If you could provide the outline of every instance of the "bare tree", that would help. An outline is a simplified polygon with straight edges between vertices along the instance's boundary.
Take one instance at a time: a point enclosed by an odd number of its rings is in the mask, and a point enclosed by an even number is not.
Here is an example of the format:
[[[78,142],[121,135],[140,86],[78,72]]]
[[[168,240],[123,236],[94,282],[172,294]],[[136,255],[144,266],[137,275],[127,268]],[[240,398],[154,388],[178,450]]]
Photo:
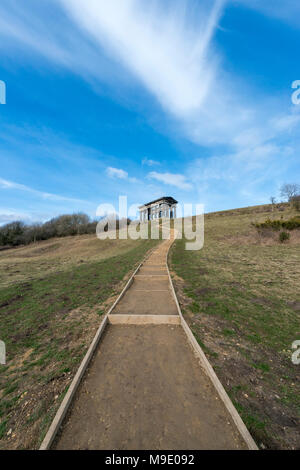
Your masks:
[[[274,211],[274,207],[276,203],[276,198],[272,196],[271,198],[270,196],[270,201],[272,205],[272,211]]]
[[[281,188],[280,193],[281,197],[288,201],[289,202],[291,202],[292,199],[297,196],[300,195],[300,185],[298,184],[284,184]]]

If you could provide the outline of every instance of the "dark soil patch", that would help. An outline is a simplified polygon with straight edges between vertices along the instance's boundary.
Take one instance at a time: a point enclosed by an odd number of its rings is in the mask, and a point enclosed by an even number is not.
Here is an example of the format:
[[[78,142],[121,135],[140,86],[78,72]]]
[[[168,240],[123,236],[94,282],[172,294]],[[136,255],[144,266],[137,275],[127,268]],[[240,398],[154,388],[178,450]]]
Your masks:
[[[202,275],[207,275],[209,273],[208,270],[207,270],[203,268],[198,268],[197,270],[197,274]]]
[[[205,288],[195,289],[195,294],[199,296],[205,296],[212,293],[217,292],[217,289],[208,287]]]
[[[236,289],[240,291],[246,291],[246,288],[242,286],[239,282],[233,282],[235,281],[231,282],[227,284],[228,286]]]
[[[271,300],[270,302],[270,300],[263,297],[258,297],[256,298],[252,298],[251,301],[252,303],[266,306],[272,306],[273,304]]]
[[[0,309],[1,308],[12,305],[14,303],[20,300],[23,296],[22,295],[18,295],[14,297],[12,297],[8,300],[4,302],[0,305]]]
[[[300,302],[298,301],[294,301],[296,302],[288,302],[289,307],[293,309],[294,311],[299,312],[300,312]]]

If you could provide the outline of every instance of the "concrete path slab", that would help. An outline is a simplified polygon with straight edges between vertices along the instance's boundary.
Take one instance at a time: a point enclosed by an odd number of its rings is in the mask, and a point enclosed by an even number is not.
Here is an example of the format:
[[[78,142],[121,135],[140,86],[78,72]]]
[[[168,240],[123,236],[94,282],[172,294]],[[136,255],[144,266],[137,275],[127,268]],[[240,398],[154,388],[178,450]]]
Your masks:
[[[171,294],[169,289],[162,288],[161,290],[155,291],[151,290],[148,286],[138,286],[133,284],[129,290],[117,305],[112,314],[150,315],[178,315],[177,307],[173,299],[171,299]]]
[[[138,275],[167,275],[167,271],[164,267],[160,268],[156,267],[148,266],[147,267],[143,267],[139,270]]]
[[[134,277],[132,285],[118,304],[112,313],[114,314],[147,315],[178,315],[178,311],[170,287],[170,283],[166,266],[166,257],[171,241],[167,240],[162,243],[148,258]]]
[[[223,449],[245,449],[246,447],[224,406],[207,376],[203,374],[180,326],[133,326],[110,325],[107,330],[89,368],[60,434],[54,446],[55,449],[101,449],[114,450],[149,449],[162,450]]]

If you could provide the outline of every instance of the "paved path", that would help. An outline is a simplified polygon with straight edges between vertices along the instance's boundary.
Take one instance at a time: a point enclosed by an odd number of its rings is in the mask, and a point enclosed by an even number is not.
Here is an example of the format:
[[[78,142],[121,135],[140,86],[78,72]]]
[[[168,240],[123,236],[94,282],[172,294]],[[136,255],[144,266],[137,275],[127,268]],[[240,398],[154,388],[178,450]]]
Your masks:
[[[145,262],[134,278],[133,284],[118,304],[112,314],[147,315],[178,315],[178,311],[174,300],[170,290],[170,286],[166,264],[166,257],[172,240],[166,240],[155,250]]]
[[[185,333],[180,325],[131,325],[109,324],[77,392],[72,406],[68,413],[63,426],[53,446],[57,449],[97,449],[116,450],[149,449],[153,450],[208,449],[246,449],[246,445],[210,380],[200,366],[189,345]],[[133,283],[112,313],[116,315],[164,315],[177,316],[178,312],[171,291],[166,268],[166,257],[171,241],[167,241],[162,243],[144,264],[135,277]]]

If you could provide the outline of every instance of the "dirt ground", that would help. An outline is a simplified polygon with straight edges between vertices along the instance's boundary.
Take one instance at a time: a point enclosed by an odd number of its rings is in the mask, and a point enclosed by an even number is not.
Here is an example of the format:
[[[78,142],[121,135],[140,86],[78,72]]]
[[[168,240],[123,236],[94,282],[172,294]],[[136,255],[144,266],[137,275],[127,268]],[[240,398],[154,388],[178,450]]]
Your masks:
[[[244,449],[245,445],[240,436],[228,413],[207,376],[203,373],[188,343],[181,327],[164,325],[131,326],[109,325],[107,330],[79,389],[61,432],[53,446],[56,449],[112,449],[116,450],[147,449],[163,450],[176,449]]]

